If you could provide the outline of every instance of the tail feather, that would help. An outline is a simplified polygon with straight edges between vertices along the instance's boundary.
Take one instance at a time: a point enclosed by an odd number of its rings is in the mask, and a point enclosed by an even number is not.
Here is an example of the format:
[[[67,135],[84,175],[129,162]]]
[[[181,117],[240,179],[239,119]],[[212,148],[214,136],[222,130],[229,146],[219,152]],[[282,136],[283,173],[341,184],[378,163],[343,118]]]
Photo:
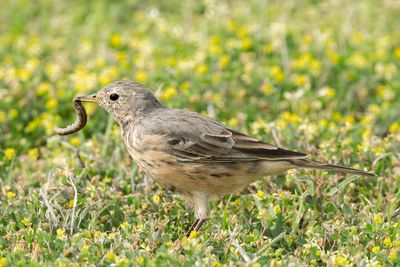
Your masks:
[[[305,168],[316,169],[339,172],[356,174],[368,176],[377,176],[373,173],[372,173],[343,166],[331,164],[328,164],[308,159],[294,159],[289,161],[297,167]]]

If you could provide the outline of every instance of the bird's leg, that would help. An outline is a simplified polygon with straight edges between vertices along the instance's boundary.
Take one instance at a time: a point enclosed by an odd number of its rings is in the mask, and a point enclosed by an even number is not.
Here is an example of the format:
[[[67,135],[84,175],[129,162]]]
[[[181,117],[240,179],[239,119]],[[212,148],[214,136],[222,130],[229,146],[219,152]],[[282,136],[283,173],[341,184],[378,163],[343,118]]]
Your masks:
[[[195,228],[200,220],[201,219],[196,219],[195,221],[187,232],[186,235],[187,238],[189,238],[190,234]]]
[[[186,234],[186,237],[189,238],[192,231],[196,231],[197,232],[206,220],[207,219],[196,219],[195,223],[194,223]]]
[[[194,226],[194,231],[198,231],[203,224],[206,220],[207,219],[199,219],[195,227]]]
[[[208,218],[210,210],[209,203],[208,195],[206,193],[202,192],[193,192],[190,196],[190,203],[193,203],[194,208],[195,212],[195,217],[201,219],[197,219],[192,227],[188,231],[186,236],[189,237],[191,232],[194,230],[194,231],[198,231],[207,218]]]

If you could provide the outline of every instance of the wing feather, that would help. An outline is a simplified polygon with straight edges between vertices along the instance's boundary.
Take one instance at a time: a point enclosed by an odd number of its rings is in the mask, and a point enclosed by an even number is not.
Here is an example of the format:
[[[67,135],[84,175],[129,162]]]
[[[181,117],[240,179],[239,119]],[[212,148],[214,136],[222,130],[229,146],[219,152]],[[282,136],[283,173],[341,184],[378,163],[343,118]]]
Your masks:
[[[147,126],[152,133],[164,134],[166,138],[166,149],[171,153],[178,157],[180,161],[203,162],[229,162],[246,161],[303,159],[307,158],[307,154],[288,150],[269,144],[240,132],[226,127],[226,126],[216,121],[196,113],[180,110],[163,110],[163,120],[158,119],[160,118],[155,113],[153,119],[158,121],[147,124]],[[171,115],[171,119],[167,118]]]

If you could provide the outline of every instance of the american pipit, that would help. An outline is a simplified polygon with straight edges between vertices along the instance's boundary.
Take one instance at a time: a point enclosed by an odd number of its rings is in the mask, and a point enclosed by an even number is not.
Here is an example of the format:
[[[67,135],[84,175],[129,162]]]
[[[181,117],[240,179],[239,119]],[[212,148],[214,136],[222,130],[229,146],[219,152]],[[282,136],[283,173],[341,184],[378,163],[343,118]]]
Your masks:
[[[77,98],[83,102],[93,102],[97,103],[111,113],[122,129],[122,137],[130,154],[144,172],[157,182],[182,196],[194,207],[196,219],[188,234],[193,230],[198,231],[209,215],[209,199],[214,196],[218,196],[233,193],[260,178],[265,176],[281,174],[290,169],[301,168],[321,169],[331,171],[373,176],[373,174],[359,170],[341,166],[319,162],[308,159],[306,154],[288,150],[269,144],[232,129],[219,122],[194,112],[177,109],[169,109],[162,105],[146,87],[138,83],[130,81],[118,81],[103,88],[94,95]]]

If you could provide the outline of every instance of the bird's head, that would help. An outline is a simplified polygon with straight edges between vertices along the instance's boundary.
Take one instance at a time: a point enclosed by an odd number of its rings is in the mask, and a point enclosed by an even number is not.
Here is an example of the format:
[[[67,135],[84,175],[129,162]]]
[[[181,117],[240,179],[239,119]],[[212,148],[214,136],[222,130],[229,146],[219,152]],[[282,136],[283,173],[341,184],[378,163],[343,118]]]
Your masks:
[[[95,94],[87,96],[78,97],[79,100],[83,102],[88,102],[97,103],[113,115],[113,116],[121,126],[122,126],[126,120],[134,119],[162,106],[158,101],[151,91],[147,89],[144,85],[134,82],[125,80],[115,82],[104,87]]]

